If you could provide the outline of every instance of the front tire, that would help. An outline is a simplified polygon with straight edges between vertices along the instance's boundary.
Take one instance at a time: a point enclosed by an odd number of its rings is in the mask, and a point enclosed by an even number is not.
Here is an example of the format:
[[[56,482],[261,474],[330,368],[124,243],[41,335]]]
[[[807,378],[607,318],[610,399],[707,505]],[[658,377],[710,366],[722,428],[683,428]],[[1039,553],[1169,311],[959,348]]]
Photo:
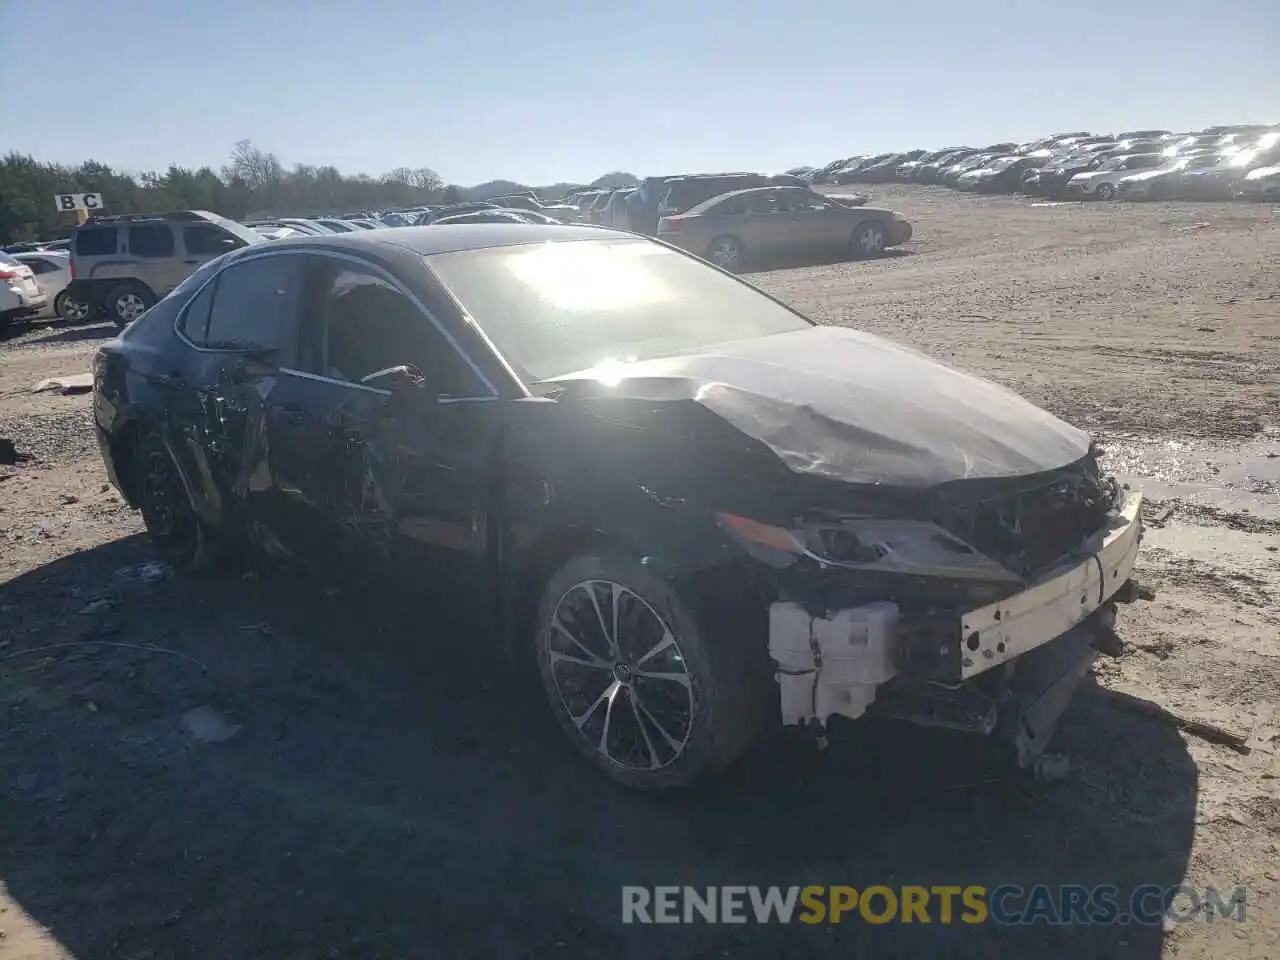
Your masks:
[[[1101,201],[1109,201],[1114,199],[1116,191],[1114,185],[1105,182],[1100,184],[1095,191],[1096,198]]]
[[[850,245],[852,255],[857,259],[869,259],[879,256],[884,252],[886,245],[886,237],[884,229],[878,222],[870,221],[861,224],[856,228],[851,238]]]
[[[734,761],[750,746],[764,711],[758,678],[745,667],[753,658],[726,656],[702,631],[694,615],[670,585],[637,562],[609,551],[584,553],[568,561],[547,582],[539,608],[535,636],[538,670],[544,690],[559,725],[576,750],[616,782],[635,789],[660,790],[682,787]]]
[[[126,283],[113,288],[107,297],[106,303],[109,314],[118,327],[124,328],[137,319],[157,301],[151,290],[139,283]]]

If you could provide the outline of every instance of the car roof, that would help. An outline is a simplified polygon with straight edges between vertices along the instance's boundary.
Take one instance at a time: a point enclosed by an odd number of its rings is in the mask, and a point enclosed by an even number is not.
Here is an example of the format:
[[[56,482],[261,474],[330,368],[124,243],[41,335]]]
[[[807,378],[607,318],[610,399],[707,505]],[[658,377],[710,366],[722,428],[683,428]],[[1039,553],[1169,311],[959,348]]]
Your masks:
[[[307,237],[292,237],[273,243],[300,248],[317,246],[329,248],[371,252],[388,247],[406,249],[422,256],[496,247],[545,242],[601,239],[602,231],[597,228],[558,224],[503,223],[493,224],[437,224],[427,226],[388,227],[349,233]]]

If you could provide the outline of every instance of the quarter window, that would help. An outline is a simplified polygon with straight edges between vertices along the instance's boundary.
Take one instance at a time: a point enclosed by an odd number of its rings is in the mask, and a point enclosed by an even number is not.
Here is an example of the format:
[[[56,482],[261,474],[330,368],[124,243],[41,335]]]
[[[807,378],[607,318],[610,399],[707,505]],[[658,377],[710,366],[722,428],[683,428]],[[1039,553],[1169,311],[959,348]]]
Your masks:
[[[202,347],[206,345],[208,323],[216,281],[203,287],[200,291],[188,304],[180,322],[180,327],[184,335],[195,344]]]
[[[209,349],[230,350],[280,350],[282,362],[287,361],[292,351],[294,323],[303,256],[275,255],[259,257],[231,265],[218,276],[209,311],[204,345]]]

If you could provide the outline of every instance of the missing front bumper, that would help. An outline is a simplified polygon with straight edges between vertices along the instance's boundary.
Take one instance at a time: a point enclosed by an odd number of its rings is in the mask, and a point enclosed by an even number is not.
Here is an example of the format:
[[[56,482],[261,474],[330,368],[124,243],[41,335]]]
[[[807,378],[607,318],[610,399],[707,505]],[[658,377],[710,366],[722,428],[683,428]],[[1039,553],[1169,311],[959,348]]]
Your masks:
[[[769,646],[781,694],[781,719],[785,725],[825,724],[832,714],[857,719],[877,704],[875,711],[919,723],[1000,735],[1014,744],[1022,764],[1041,754],[1080,682],[1095,659],[1099,635],[1112,629],[1117,595],[1130,579],[1141,536],[1141,496],[1128,493],[1108,526],[1088,537],[1072,556],[1011,597],[961,614],[944,631],[931,624],[927,644],[941,645],[939,663],[947,663],[949,675],[921,678],[912,674],[906,659],[922,646],[913,619],[904,617],[895,603],[879,602],[813,617],[797,602],[778,602],[771,605]]]

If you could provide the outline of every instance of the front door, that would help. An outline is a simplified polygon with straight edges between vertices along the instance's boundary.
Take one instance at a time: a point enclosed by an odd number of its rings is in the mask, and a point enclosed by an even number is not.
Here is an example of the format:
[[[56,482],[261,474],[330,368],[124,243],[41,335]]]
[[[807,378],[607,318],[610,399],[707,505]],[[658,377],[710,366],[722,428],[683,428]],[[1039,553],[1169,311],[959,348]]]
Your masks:
[[[332,537],[344,563],[389,562],[390,569],[432,597],[484,602],[492,585],[490,487],[499,438],[500,404],[421,304],[380,267],[349,258],[321,258],[302,309],[300,369],[285,372],[269,400],[269,423],[283,436],[292,426],[306,455],[289,460],[298,465],[295,477],[276,469],[278,493],[295,498],[320,514],[313,527]],[[378,372],[407,365],[422,376],[419,388],[389,390]]]
[[[789,236],[788,241],[793,250],[828,251],[848,249],[852,228],[849,218],[841,213],[845,209],[834,201],[803,188],[782,191],[782,202],[785,208],[784,216]]]

